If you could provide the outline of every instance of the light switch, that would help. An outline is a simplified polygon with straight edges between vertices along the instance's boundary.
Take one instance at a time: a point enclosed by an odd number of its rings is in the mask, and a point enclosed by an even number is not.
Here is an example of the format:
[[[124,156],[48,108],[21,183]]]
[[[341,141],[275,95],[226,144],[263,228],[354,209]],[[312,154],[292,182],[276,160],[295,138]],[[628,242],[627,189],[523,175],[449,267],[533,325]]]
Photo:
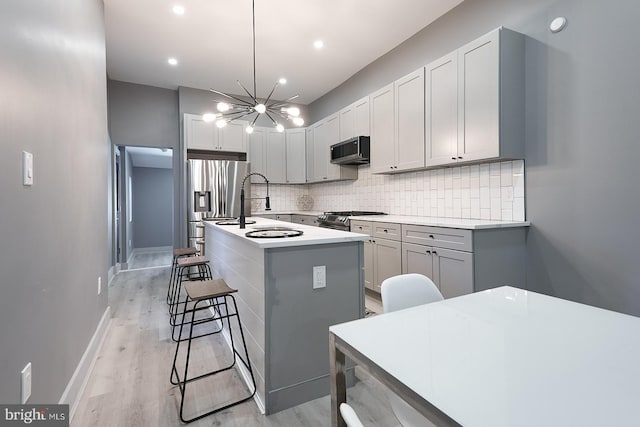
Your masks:
[[[33,185],[33,156],[30,152],[22,151],[23,175],[23,185],[28,186]]]
[[[314,266],[313,269],[313,289],[324,288],[326,287],[326,266]]]

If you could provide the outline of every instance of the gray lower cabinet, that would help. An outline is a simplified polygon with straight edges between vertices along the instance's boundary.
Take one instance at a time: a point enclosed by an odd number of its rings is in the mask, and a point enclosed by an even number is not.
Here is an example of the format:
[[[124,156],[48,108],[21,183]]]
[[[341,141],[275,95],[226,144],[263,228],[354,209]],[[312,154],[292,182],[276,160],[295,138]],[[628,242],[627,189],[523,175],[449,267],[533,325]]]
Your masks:
[[[292,215],[288,214],[257,214],[259,215],[254,215],[262,218],[280,220],[278,221],[292,222]]]
[[[381,290],[381,285],[384,280],[390,277],[401,274],[402,270],[402,248],[400,240],[400,228],[399,224],[382,223],[363,221],[351,221],[351,231],[358,233],[367,234],[373,237],[364,242],[365,272],[364,279],[365,287],[379,293]]]
[[[402,273],[419,273],[431,278],[445,298],[449,298],[468,294],[473,292],[473,253],[408,243],[402,243]]]
[[[318,224],[317,217],[312,215],[306,215],[292,214],[291,217],[291,222],[294,223],[314,226],[318,226]]]
[[[377,292],[381,292],[381,285],[383,281],[390,277],[398,275],[402,273],[401,256],[402,258],[401,243],[402,242],[377,238],[373,240],[373,281],[373,290]]]
[[[472,230],[430,226],[386,223],[369,221],[351,221],[351,231],[370,235],[372,237],[364,243],[365,271],[365,287],[380,293],[382,281],[392,276],[409,273],[419,273],[431,278],[446,299],[504,285],[525,288],[525,265],[526,261],[525,240],[526,227]]]

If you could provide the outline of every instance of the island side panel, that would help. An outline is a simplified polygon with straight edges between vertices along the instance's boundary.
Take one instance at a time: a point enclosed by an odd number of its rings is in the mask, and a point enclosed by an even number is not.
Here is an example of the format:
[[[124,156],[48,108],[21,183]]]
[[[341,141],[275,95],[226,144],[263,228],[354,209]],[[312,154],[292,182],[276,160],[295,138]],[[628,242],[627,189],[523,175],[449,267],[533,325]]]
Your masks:
[[[210,260],[212,269],[215,277],[223,278],[230,287],[239,290],[234,295],[237,301],[250,359],[256,381],[258,398],[264,405],[265,401],[265,326],[264,261],[265,257],[264,250],[241,239],[219,231],[212,227],[207,225],[205,232],[206,257]],[[241,353],[242,347],[239,331],[236,326],[233,331],[234,342]]]
[[[332,325],[364,317],[364,265],[363,242],[355,242],[269,249],[265,250],[266,284],[266,314],[267,414],[274,413],[329,394],[329,368],[328,327]],[[326,266],[326,288],[313,289],[313,266]]]

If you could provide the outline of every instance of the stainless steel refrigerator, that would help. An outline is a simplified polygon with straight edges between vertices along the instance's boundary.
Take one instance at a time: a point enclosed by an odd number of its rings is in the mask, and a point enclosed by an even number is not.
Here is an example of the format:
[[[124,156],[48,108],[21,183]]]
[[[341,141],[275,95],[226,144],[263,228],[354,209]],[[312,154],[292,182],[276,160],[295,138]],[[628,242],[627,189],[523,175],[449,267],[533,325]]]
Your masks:
[[[250,172],[249,163],[240,161],[189,159],[187,173],[188,225],[188,243],[190,247],[196,247],[203,256],[205,251],[203,219],[211,218],[224,219],[240,217],[240,192],[243,179]],[[245,203],[245,216],[251,216],[251,202],[248,197]],[[250,179],[246,179],[245,186],[245,194],[251,194],[251,186]]]

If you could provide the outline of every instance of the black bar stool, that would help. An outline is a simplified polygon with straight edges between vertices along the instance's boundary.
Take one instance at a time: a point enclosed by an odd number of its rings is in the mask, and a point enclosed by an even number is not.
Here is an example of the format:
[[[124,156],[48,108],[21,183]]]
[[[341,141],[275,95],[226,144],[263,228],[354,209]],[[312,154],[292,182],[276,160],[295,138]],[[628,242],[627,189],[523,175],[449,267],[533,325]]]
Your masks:
[[[252,399],[256,391],[256,385],[254,376],[251,366],[245,339],[235,299],[233,295],[237,290],[230,288],[223,279],[187,282],[184,286],[188,300],[194,301],[193,307],[188,309],[186,303],[183,310],[183,319],[191,313],[191,322],[180,322],[180,337],[184,325],[189,324],[189,337],[187,341],[187,350],[183,377],[180,378],[176,364],[181,340],[177,341],[170,379],[172,384],[178,385],[181,395],[179,415],[182,422],[189,423]],[[242,362],[249,372],[251,377],[253,391],[248,396],[206,412],[189,419],[185,419],[183,413],[187,383],[198,380],[229,370],[235,366],[238,359]],[[233,361],[229,366],[190,378],[188,374],[189,362],[191,351],[192,340],[198,337],[193,337],[193,329],[195,325],[195,314],[201,304],[206,308],[216,306],[215,315],[212,320],[220,323],[224,329],[225,319],[227,319],[228,331],[233,353]],[[235,317],[241,337],[245,358],[237,351],[233,337],[233,328],[230,320]],[[229,298],[233,305],[233,311],[229,311]]]
[[[173,280],[177,273],[178,266],[177,262],[178,258],[197,255],[198,253],[197,249],[193,247],[187,248],[180,248],[174,249],[173,254],[173,259],[172,266],[167,294],[167,304],[170,304],[170,295],[172,287]]]
[[[187,257],[182,257],[177,259],[177,271],[171,285],[169,309],[169,322],[172,327],[172,339],[176,342],[175,334],[176,326],[179,326],[184,320],[184,318],[178,322],[178,317],[181,313],[181,304],[186,306],[189,301],[187,297],[181,298],[183,287],[183,282],[194,280],[203,281],[212,279],[212,273],[209,264],[209,260],[202,256],[191,256]],[[199,272],[195,275],[190,273],[192,268],[196,268]],[[180,334],[177,339],[180,339]]]

